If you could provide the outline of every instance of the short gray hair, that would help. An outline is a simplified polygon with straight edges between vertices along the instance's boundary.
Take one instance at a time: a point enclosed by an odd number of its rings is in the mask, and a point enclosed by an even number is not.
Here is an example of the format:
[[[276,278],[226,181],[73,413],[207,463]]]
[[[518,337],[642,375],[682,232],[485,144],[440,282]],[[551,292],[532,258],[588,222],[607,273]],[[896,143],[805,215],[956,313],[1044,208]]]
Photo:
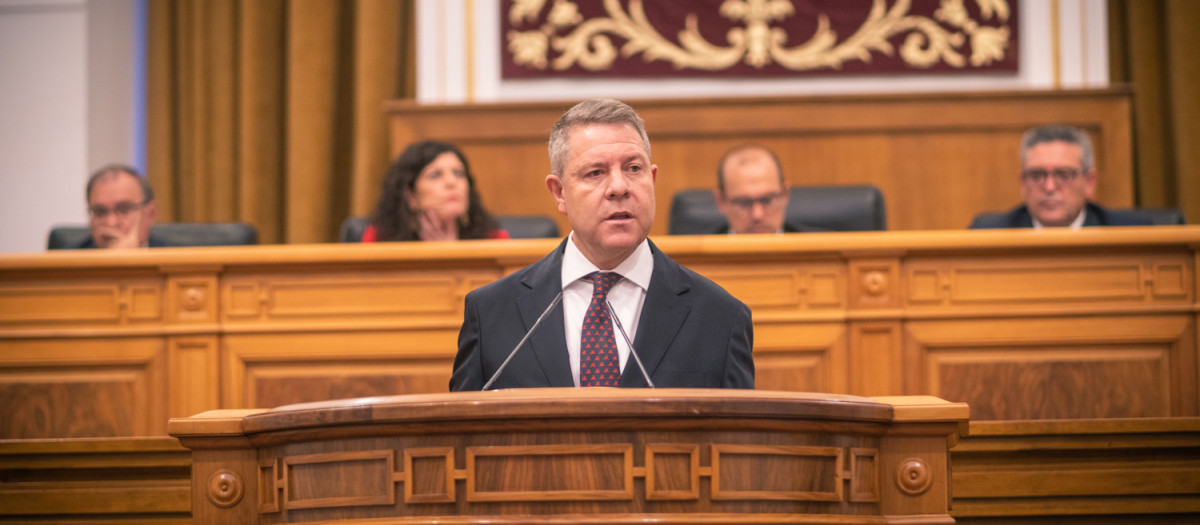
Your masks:
[[[618,100],[606,98],[596,98],[583,101],[573,107],[561,116],[552,129],[549,142],[549,154],[552,174],[562,176],[569,151],[568,139],[570,130],[574,127],[591,124],[628,124],[634,127],[641,137],[647,157],[649,160],[651,148],[642,118],[628,105]]]
[[[1059,141],[1077,145],[1081,148],[1080,164],[1081,170],[1085,174],[1091,171],[1095,163],[1092,144],[1086,132],[1074,127],[1058,125],[1037,127],[1028,131],[1022,136],[1020,157],[1021,167],[1025,166],[1028,150],[1039,144]]]

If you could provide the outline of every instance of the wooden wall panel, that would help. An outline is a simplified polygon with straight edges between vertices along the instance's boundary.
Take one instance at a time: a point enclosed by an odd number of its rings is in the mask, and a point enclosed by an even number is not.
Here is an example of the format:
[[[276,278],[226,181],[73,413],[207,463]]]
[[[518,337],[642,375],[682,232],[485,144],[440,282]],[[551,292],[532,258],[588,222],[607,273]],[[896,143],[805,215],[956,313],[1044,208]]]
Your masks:
[[[1186,524],[1200,521],[1200,418],[1171,418],[1163,419],[1005,422],[971,422],[969,434],[952,450],[953,473],[953,517],[961,524],[1038,523],[1105,525],[1130,524]]]
[[[279,274],[238,274],[227,277],[222,283],[222,293],[228,305],[223,320],[232,325],[249,323],[259,327],[265,323],[295,326],[343,325],[347,323],[385,323],[393,325],[399,320],[415,326],[446,325],[458,326],[462,319],[462,303],[467,292],[495,280],[502,274],[498,270],[474,271],[458,268],[445,271],[428,268],[417,270],[391,269],[360,269],[350,272],[327,269],[310,269]]]
[[[183,417],[220,406],[219,345],[219,338],[214,336],[168,337],[169,367],[169,409],[171,417]]]
[[[849,328],[851,341],[850,364],[850,374],[852,378],[850,392],[856,395],[892,395],[897,392],[904,392],[903,377],[903,362],[901,340],[901,325],[897,322],[871,322],[869,323],[851,323]]]
[[[112,525],[135,524],[158,525],[192,525],[190,480],[192,452],[180,445],[176,438],[165,437],[22,440],[0,440],[0,523],[37,523],[43,525]]]
[[[848,343],[845,327],[839,323],[806,324],[799,326],[792,326],[755,322],[754,356],[756,377],[755,381],[756,389],[767,390],[843,393],[848,392],[846,368]]]
[[[166,350],[161,339],[128,337],[85,340],[56,340],[36,339],[0,341],[0,436],[6,439],[30,439],[74,436],[107,437],[161,435],[165,433],[167,414]]]
[[[1056,255],[1021,254],[1017,256],[956,257],[945,259],[930,257],[912,258],[905,263],[906,282],[910,283],[906,302],[912,307],[958,307],[964,309],[1009,309],[1020,306],[1066,308],[1075,307],[1102,308],[1133,303],[1152,304],[1186,304],[1194,297],[1190,255],[1182,253],[1152,252],[1107,254],[1103,261],[1090,260],[1087,253],[1070,250]]]
[[[318,332],[294,334],[247,334],[226,336],[223,349],[223,406],[240,408],[280,405],[323,400],[410,393],[445,392],[448,388],[458,330],[456,326],[441,330],[374,331],[360,333],[348,332]]]
[[[691,264],[690,268],[712,280],[737,297],[750,307],[756,319],[768,320],[796,319],[797,314],[827,311],[839,311],[846,308],[847,274],[844,261],[828,262],[816,260],[799,267],[792,261],[758,261],[755,265],[721,263],[701,261]]]
[[[99,278],[77,275],[68,284],[55,275],[28,275],[18,279],[0,275],[0,327],[7,329],[31,329],[69,326],[73,328],[88,327],[140,326],[149,323],[162,323],[164,319],[164,278],[132,274],[127,271],[116,271]]]
[[[1110,206],[1131,206],[1134,202],[1132,177],[1131,92],[1120,90],[1057,91],[716,99],[627,100],[644,119],[652,145],[652,161],[658,165],[657,217],[651,233],[665,234],[671,196],[680,189],[714,187],[719,157],[729,148],[752,140],[776,150],[792,185],[875,184],[885,195],[890,229],[964,229],[978,211],[1008,209],[1019,202],[1019,139],[1029,127],[1062,122],[1086,129],[1093,139],[1101,179],[1095,199]],[[391,150],[397,156],[412,141],[433,138],[457,143],[469,157],[484,201],[492,212],[504,214],[542,214],[558,218],[562,232],[570,231],[564,217],[558,214],[543,182],[550,169],[546,147],[550,128],[572,102],[434,106],[396,100],[390,104]]]
[[[1192,414],[1195,408],[1188,400],[1194,396],[1195,385],[1187,380],[1181,382],[1172,370],[1190,367],[1195,355],[1191,320],[1186,316],[1131,317],[1094,316],[1077,318],[976,320],[968,324],[942,321],[919,321],[907,323],[906,343],[915,357],[904,364],[920,379],[915,390],[971,404],[973,420],[1112,418],[1179,416]]]
[[[658,247],[681,263],[712,278],[752,308],[759,389],[881,395],[933,394],[976,405],[981,418],[1143,417],[1200,415],[1196,277],[1200,226],[1047,231],[958,231],[823,233],[770,236],[687,236],[655,238]],[[166,416],[219,408],[246,408],[357,396],[445,392],[461,323],[463,298],[469,291],[539,259],[558,245],[556,239],[385,244],[167,248],[121,254],[90,252],[0,256],[0,287],[43,307],[61,299],[70,322],[55,321],[47,308],[35,316],[13,311],[21,301],[11,300],[0,324],[0,404],[0,437],[43,436],[74,437],[157,434]],[[79,396],[78,410],[99,414],[88,426],[27,417],[46,412],[50,395]],[[123,293],[134,308],[118,306]]]

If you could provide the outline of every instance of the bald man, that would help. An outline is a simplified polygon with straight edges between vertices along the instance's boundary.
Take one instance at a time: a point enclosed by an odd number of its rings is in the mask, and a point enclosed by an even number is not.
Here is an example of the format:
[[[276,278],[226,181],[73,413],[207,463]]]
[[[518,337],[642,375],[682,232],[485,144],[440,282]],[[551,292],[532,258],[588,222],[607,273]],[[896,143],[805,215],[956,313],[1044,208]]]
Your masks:
[[[718,167],[717,187],[714,191],[714,196],[719,209],[727,220],[727,225],[714,233],[732,233],[737,234],[799,232],[816,230],[801,224],[789,224],[785,221],[788,204],[789,186],[783,175],[782,167],[778,157],[770,150],[760,145],[748,144],[730,150],[723,155]]]

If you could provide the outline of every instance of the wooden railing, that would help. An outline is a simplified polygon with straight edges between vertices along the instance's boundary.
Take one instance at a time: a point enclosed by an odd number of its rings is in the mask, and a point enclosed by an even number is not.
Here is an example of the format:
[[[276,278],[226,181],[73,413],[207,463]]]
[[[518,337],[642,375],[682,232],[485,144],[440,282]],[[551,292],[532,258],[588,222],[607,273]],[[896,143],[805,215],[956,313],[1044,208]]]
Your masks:
[[[663,252],[716,281],[752,308],[755,331],[754,349],[758,389],[864,395],[928,395],[971,404],[973,421],[1198,416],[1197,257],[1200,226],[1096,229],[1076,232],[947,231],[654,238]],[[148,436],[165,434],[166,420],[214,409],[238,409],[365,396],[446,392],[466,292],[541,258],[556,246],[555,240],[158,249],[132,252],[69,252],[0,256],[0,439]]]

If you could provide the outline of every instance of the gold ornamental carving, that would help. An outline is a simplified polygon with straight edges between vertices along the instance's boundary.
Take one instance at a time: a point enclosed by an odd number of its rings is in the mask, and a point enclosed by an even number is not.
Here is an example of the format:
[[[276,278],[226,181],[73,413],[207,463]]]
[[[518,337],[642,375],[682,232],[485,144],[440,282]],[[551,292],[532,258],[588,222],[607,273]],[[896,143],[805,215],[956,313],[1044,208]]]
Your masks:
[[[904,35],[898,54],[907,65],[926,69],[940,63],[959,68],[984,66],[1004,59],[1011,33],[1008,23],[1010,12],[1008,0],[974,0],[982,20],[973,20],[963,0],[943,0],[932,17],[910,14],[911,0],[898,0],[889,8],[885,0],[874,0],[869,14],[853,34],[841,40],[824,13],[818,16],[818,27],[808,40],[796,46],[785,45],[795,38],[784,29],[770,25],[796,14],[792,0],[725,0],[718,9],[719,15],[742,25],[728,30],[725,45],[711,43],[700,34],[697,13],[689,13],[675,42],[660,33],[647,19],[642,0],[629,0],[627,9],[619,0],[604,0],[605,16],[585,19],[573,0],[554,0],[549,12],[539,29],[524,31],[511,30],[507,35],[507,46],[515,64],[540,69],[565,70],[576,65],[591,71],[610,69],[619,55],[625,58],[641,55],[646,61],[667,60],[677,69],[720,71],[743,62],[758,69],[774,62],[794,72],[825,68],[839,69],[849,61],[870,62],[873,51],[889,56],[898,52],[888,40]],[[536,22],[548,0],[515,0],[507,15],[512,23]],[[969,40],[971,51],[969,59],[962,50]],[[619,51],[612,38],[625,40]],[[980,23],[995,18],[999,26]]]
[[[919,458],[906,458],[901,462],[897,471],[896,485],[901,491],[910,496],[917,496],[927,491],[932,484],[933,476],[926,462]]]
[[[877,270],[868,272],[862,276],[862,284],[864,289],[868,295],[875,297],[882,295],[887,291],[888,285],[888,280],[886,275],[882,272]]]
[[[228,470],[223,469],[214,473],[209,481],[207,495],[210,502],[219,507],[225,508],[234,506],[242,499],[244,492],[244,485],[240,476],[233,472]]]
[[[183,294],[182,307],[188,311],[197,311],[203,309],[205,305],[205,293],[203,289],[198,287],[188,287]]]

